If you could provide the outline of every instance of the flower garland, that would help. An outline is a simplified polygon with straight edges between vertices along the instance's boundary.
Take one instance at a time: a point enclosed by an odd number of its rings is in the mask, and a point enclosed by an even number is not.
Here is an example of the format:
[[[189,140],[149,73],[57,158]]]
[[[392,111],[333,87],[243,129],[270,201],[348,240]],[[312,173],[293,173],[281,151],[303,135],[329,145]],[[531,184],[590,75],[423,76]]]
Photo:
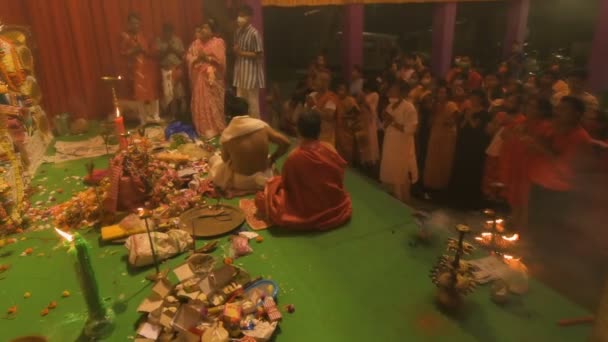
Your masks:
[[[102,201],[105,197],[109,189],[109,181],[106,177],[97,188],[93,187],[89,188],[74,195],[70,200],[50,208],[50,212],[53,217],[56,226],[62,228],[79,228],[85,226],[91,226],[100,219]]]
[[[12,91],[21,92],[19,87],[24,83],[25,77],[20,60],[12,43],[0,37],[0,58],[2,58],[0,65],[0,71],[9,87]],[[7,54],[7,49],[10,55]]]

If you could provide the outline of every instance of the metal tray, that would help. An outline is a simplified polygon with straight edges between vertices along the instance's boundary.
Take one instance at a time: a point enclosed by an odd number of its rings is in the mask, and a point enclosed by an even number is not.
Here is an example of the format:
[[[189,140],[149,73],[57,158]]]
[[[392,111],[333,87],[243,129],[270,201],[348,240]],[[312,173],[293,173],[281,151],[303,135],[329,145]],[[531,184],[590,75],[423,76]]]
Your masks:
[[[225,234],[234,230],[241,226],[245,220],[245,214],[241,209],[225,204],[221,204],[218,206],[214,205],[195,208],[189,210],[180,215],[180,228],[194,236],[199,237],[211,237]]]

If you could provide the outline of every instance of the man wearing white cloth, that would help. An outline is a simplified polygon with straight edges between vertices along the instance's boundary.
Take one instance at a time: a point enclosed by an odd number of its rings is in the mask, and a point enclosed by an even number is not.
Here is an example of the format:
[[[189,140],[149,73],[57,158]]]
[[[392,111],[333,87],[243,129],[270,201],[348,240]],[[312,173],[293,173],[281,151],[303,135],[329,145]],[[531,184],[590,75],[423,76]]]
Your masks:
[[[407,203],[410,201],[410,190],[411,184],[415,183],[418,179],[418,175],[414,141],[414,135],[416,131],[418,122],[418,117],[417,112],[413,104],[407,100],[409,93],[409,86],[404,83],[395,83],[389,89],[388,93],[389,99],[389,103],[383,115],[384,128],[385,132],[380,171],[380,180],[385,184],[391,186],[395,197],[401,201]]]
[[[220,140],[222,147],[221,156],[217,155],[210,158],[210,178],[216,187],[225,190],[254,191],[263,189],[267,180],[273,176],[272,167],[276,160],[285,154],[289,148],[290,142],[287,137],[273,129],[263,121],[243,114],[249,110],[246,102],[240,101],[237,114],[222,133]],[[270,143],[276,144],[277,148],[273,154],[269,156]]]

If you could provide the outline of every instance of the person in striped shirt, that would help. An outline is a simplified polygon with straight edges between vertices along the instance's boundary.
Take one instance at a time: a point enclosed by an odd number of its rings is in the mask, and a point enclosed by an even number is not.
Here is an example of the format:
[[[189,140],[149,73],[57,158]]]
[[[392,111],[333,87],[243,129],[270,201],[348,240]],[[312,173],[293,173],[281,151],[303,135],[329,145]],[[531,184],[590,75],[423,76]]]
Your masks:
[[[253,14],[252,8],[245,5],[239,11],[237,22],[238,27],[235,36],[233,49],[236,57],[234,71],[233,84],[237,90],[237,96],[248,100],[250,111],[250,116],[260,118],[259,97],[259,90],[265,87],[265,79],[263,67],[263,41],[258,31],[250,24],[250,20]]]

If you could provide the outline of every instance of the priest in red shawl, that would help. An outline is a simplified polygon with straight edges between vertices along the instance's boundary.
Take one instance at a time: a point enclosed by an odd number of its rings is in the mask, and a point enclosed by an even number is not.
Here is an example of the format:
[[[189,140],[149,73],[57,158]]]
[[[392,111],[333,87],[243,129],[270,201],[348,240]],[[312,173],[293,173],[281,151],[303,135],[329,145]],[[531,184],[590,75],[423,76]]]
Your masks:
[[[581,99],[570,96],[564,96],[555,110],[555,118],[552,131],[543,142],[536,139],[529,141],[530,147],[536,149],[539,153],[530,172],[530,178],[532,185],[530,200],[530,211],[531,222],[556,230],[577,219],[578,215],[572,213],[573,193],[576,188],[577,181],[586,165],[585,160],[589,156],[593,140],[581,125],[580,122],[585,112],[585,104]]]
[[[552,129],[551,120],[552,114],[552,106],[549,100],[535,97],[529,99],[524,110],[526,117],[524,121],[504,129],[502,134],[503,144],[498,166],[501,183],[505,184],[504,196],[510,206],[512,221],[518,229],[526,229],[528,222],[528,200],[530,188],[530,182],[529,178],[530,170],[534,168],[538,152],[534,149],[530,149],[525,140],[532,138],[541,141],[547,139]]]
[[[160,88],[159,75],[159,70],[156,53],[156,49],[144,35],[140,30],[140,19],[137,14],[131,13],[128,17],[128,31],[121,33],[121,39],[120,52],[127,62],[126,78],[129,86],[129,98],[135,101],[136,106],[142,125],[149,121],[160,122],[159,113],[159,92]]]
[[[299,116],[297,124],[298,133],[301,140],[300,144],[288,157],[283,167],[282,176],[275,177],[268,182],[264,191],[257,194],[256,199],[256,205],[260,216],[264,217],[274,225],[293,230],[327,230],[341,226],[350,220],[352,213],[352,205],[350,197],[343,186],[344,172],[347,164],[329,144],[319,141],[321,130],[321,114],[317,111],[306,111]]]

